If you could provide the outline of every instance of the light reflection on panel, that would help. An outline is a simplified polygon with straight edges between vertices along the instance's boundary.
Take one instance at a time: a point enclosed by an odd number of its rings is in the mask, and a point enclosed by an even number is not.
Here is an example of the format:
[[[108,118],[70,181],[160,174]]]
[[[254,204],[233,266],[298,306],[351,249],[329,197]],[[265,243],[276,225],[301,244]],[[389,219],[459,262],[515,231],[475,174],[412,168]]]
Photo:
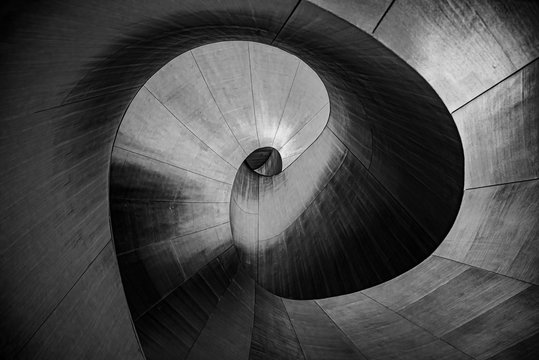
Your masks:
[[[287,168],[299,156],[318,138],[325,127],[327,123],[330,109],[329,110],[329,104],[323,107],[310,121],[287,141],[279,150],[280,153],[283,159],[283,169]]]
[[[246,155],[233,135],[221,114],[190,51],[178,57],[166,65],[149,80],[145,86],[190,130],[200,139],[234,167],[238,167]]]
[[[328,94],[321,80],[315,72],[308,66],[304,63],[301,63],[296,74],[277,132],[272,146],[277,149],[281,147],[293,136],[318,114],[325,106],[329,107],[328,100]],[[325,116],[326,122],[328,117]]]
[[[255,120],[251,84],[251,76],[248,43],[244,42],[231,41],[211,44],[194,49],[192,52],[219,108],[232,131],[247,155],[259,147]]]
[[[271,146],[274,138],[290,92],[299,64],[299,59],[280,50],[269,46],[256,43],[249,43],[252,74],[253,95],[255,107],[255,113],[259,138],[261,147],[267,146]]]

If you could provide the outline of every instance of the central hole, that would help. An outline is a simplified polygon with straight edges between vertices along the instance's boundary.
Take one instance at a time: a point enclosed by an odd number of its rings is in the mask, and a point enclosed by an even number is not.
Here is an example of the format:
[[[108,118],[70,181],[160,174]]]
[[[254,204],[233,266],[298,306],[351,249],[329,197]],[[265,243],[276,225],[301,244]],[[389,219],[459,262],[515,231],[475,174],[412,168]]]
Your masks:
[[[262,147],[252,152],[245,160],[245,162],[250,169],[261,175],[268,176],[272,176],[277,174],[282,171],[282,159],[279,151],[272,147]]]

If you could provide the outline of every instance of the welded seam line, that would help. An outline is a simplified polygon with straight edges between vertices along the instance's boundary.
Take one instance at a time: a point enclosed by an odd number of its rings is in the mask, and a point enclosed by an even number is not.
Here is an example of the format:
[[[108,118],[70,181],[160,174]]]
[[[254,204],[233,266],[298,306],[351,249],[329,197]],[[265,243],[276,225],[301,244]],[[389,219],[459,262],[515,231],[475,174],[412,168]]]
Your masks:
[[[538,57],[528,63],[517,70],[513,72],[482,92],[458,107],[449,113],[453,114],[469,104],[483,95],[499,85],[508,79],[522,71],[529,66],[539,59],[539,57]]]
[[[25,342],[17,352],[15,358],[19,358],[18,357],[28,344],[35,336],[37,333],[45,324],[61,304],[64,300],[71,292],[81,279],[86,273],[97,259],[102,253],[109,244],[113,245],[112,244],[112,238],[111,238],[91,261],[69,289],[63,296],[50,312],[39,326]]]
[[[232,200],[243,213],[254,215],[258,215],[258,213],[250,212],[242,208],[237,202],[235,198],[231,197],[232,199]]]
[[[445,343],[456,350],[465,355],[466,355],[472,359],[477,359],[460,349],[448,342],[444,339],[430,332],[430,331],[419,325],[410,319],[406,317],[398,312],[393,310],[371,297],[367,295],[362,291],[360,291],[361,294],[375,302],[381,306],[405,320],[421,329],[435,338]]]
[[[300,60],[298,58],[298,63],[293,77],[289,91],[280,117],[277,128],[273,137],[271,145],[273,148],[275,139],[281,124],[285,111],[289,101],[292,90],[294,86],[294,85],[300,64]]]
[[[317,136],[314,141],[305,148],[287,167],[287,168],[291,166],[294,163],[301,157],[305,154],[305,153],[322,135],[325,129],[328,128],[329,120],[331,116],[331,113],[328,117],[328,121],[324,126],[322,130]],[[294,154],[293,156],[289,156],[291,157],[295,156]],[[330,110],[331,112],[331,107]]]
[[[250,79],[251,91],[252,99],[253,113],[255,125],[256,134],[258,142],[258,147],[260,147],[261,146],[260,141],[258,130],[258,123],[256,113],[256,109],[254,97],[253,82],[252,69],[252,65],[250,48],[250,44],[248,41],[247,46],[248,51],[249,69]]]
[[[351,346],[358,351],[360,355],[362,355],[365,359],[369,360],[369,357],[368,357],[360,350],[349,336],[329,315],[318,302],[317,300],[313,300],[314,302],[321,310],[330,320],[334,325],[345,337],[345,338],[349,340]]]
[[[214,95],[199,65],[194,55],[193,51],[190,51],[190,52],[199,71],[213,100],[221,115],[225,123],[232,134],[234,138],[246,156],[248,155],[243,147],[232,130],[223,113],[217,101],[216,100]]]
[[[256,303],[257,284],[253,279],[254,292],[253,311],[253,320],[251,330],[251,336],[249,352],[248,357],[249,360],[251,359],[251,350],[253,346],[253,336],[255,329],[256,309],[257,309],[256,304]]]
[[[526,179],[522,180],[518,180],[501,183],[486,185],[482,186],[472,187],[464,189],[466,191],[478,189],[480,189],[492,187],[499,187],[507,185],[516,184],[535,181],[539,179],[539,178],[535,177],[535,178]]]
[[[227,221],[225,222],[210,226],[206,228],[187,233],[174,237],[170,239],[164,240],[159,241],[148,244],[132,249],[124,251],[120,253],[117,253],[117,257],[132,253],[139,250],[147,248],[153,245],[162,244],[166,242],[171,242],[187,236],[202,232],[208,230],[224,225],[230,222],[231,221]]]
[[[234,184],[230,183],[220,180],[215,179],[203,174],[172,164],[166,162],[149,156],[144,154],[139,153],[122,147],[117,145],[114,146],[114,147],[130,153],[138,155],[169,166],[200,176],[204,177],[211,180],[221,183],[229,185],[233,185]]]
[[[372,34],[374,34],[374,33],[377,29],[388,12],[393,5],[395,1],[396,0],[392,0],[390,4],[385,11],[377,23],[372,31]]]
[[[456,260],[439,255],[435,254],[430,255],[436,257],[454,262],[460,264],[470,267],[474,268],[491,273],[497,275],[516,281],[517,281],[528,284],[532,286],[539,286],[539,284],[537,284],[524,280],[512,277],[511,276],[500,273],[490,270],[479,267],[475,265],[469,264]]]
[[[299,338],[295,329],[295,327],[291,319],[283,299],[279,297],[280,298],[278,298],[282,305],[284,309],[290,324],[291,324],[292,329],[295,337],[296,337],[297,342],[303,355],[304,360],[307,360],[308,358],[301,344],[301,342]]]
[[[329,102],[326,102],[310,119],[295,132],[291,135],[288,139],[278,150],[282,150],[284,147],[286,145],[302,130],[316,118],[317,115],[327,106],[329,106]],[[329,116],[328,119],[329,121]],[[326,123],[327,125],[327,120]]]
[[[260,188],[261,178],[260,176],[257,180],[258,186],[258,197],[257,202],[258,210],[257,219],[257,241],[256,260],[256,280],[258,284],[259,282],[259,268],[260,244]]]
[[[213,315],[218,311],[218,307],[221,301],[229,291],[229,288],[234,280],[233,278],[229,278],[230,280],[227,287],[222,295],[218,296],[218,300],[214,309],[211,314],[209,314],[208,318],[205,323],[203,327],[202,327],[194,341],[189,348],[185,356],[185,359],[189,359],[189,355],[191,351],[197,342],[202,333],[206,328]],[[226,274],[226,271],[219,258],[220,255],[224,254],[224,251],[216,258],[224,274]],[[213,290],[211,286],[205,278],[201,276],[211,290]],[[234,295],[230,292],[233,297]]]
[[[294,13],[296,11],[302,0],[299,0],[294,7],[291,12],[288,16],[279,30],[273,39],[270,44],[273,45],[273,44],[280,34]]]
[[[100,98],[121,93],[126,92],[133,90],[139,89],[142,87],[138,84],[137,86],[111,91],[104,94],[95,95],[88,97],[76,100],[69,102],[62,102],[61,104],[37,110],[29,114],[36,114],[48,111],[57,109],[65,106],[69,106],[78,104],[87,101],[91,101]],[[122,118],[123,120],[123,115]]]
[[[199,269],[189,278],[186,279],[173,289],[172,290],[168,292],[153,304],[149,307],[145,311],[138,315],[136,319],[134,320],[135,322],[139,320],[156,306],[166,299],[169,296],[194,276],[200,272],[205,267],[227,251],[235,245],[232,244],[224,250],[206,263],[206,264]]]
[[[207,146],[207,147],[224,161],[229,164],[232,168],[236,169],[236,167],[224,158],[216,151],[210,146],[201,139],[185,124],[164,104],[161,100],[157,98],[155,94],[153,94],[146,86],[145,88],[171,115],[189,131],[194,136],[202,143]]]

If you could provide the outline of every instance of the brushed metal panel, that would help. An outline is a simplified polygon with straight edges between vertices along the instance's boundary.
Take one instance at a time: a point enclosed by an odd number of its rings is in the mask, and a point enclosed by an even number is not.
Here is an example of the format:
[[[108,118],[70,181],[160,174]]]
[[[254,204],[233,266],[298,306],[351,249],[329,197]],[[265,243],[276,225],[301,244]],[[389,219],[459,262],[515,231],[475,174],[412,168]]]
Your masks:
[[[59,275],[64,277],[81,269],[80,250],[87,245],[96,233],[107,229],[106,221],[87,220],[96,212],[105,214],[106,184],[98,182],[105,178],[106,156],[109,152],[118,111],[107,109],[100,116],[93,112],[95,103],[84,103],[72,119],[84,118],[90,121],[78,125],[64,118],[59,122],[61,126],[52,131],[55,116],[52,111],[42,117],[32,116],[30,121],[20,119],[25,115],[59,105],[64,101],[80,101],[100,94],[110,98],[102,103],[108,104],[118,100],[113,93],[121,91],[131,95],[158,66],[190,46],[206,41],[214,35],[223,38],[231,35],[224,30],[210,31],[208,25],[218,26],[233,23],[261,30],[257,35],[264,39],[272,39],[297,2],[256,2],[230,1],[219,3],[194,1],[177,3],[154,1],[151,5],[120,2],[92,2],[88,3],[35,3],[33,7],[15,6],[15,10],[26,10],[26,15],[7,18],[5,28],[13,27],[2,47],[2,77],[7,85],[2,88],[1,119],[6,119],[9,125],[2,124],[2,145],[9,141],[8,152],[13,148],[15,167],[6,169],[3,195],[10,199],[8,212],[15,208],[15,215],[2,223],[2,229],[8,224],[10,233],[7,238],[14,241],[7,258],[23,261],[24,270],[34,268],[40,279],[23,285],[22,296],[8,299],[9,305],[23,301],[22,310],[16,308],[17,326],[9,327],[9,333],[25,332],[23,341],[27,341],[39,326],[43,316],[48,316],[59,298],[70,299],[69,287],[74,283],[68,279],[57,286]],[[506,302],[506,313],[499,308],[489,313],[495,319],[475,321],[454,338],[479,357],[490,351],[494,353],[530,336],[537,321],[534,317],[538,306],[535,302],[525,305],[529,298],[519,299],[515,306]],[[514,8],[524,14],[514,25],[514,29],[525,28],[536,19],[535,7],[489,2],[487,6],[499,6],[505,14],[495,15],[494,22],[499,17],[513,18]],[[133,46],[146,37],[166,35],[170,31],[195,25],[209,32],[204,35],[188,32],[159,43],[153,47]],[[526,61],[527,47],[536,52],[536,37],[527,32],[515,43],[524,45],[514,51],[506,51],[511,62]],[[45,273],[40,272],[44,267],[35,267],[33,260],[51,240],[67,238],[74,233],[75,241],[44,249],[51,255],[42,260],[52,268]],[[87,337],[88,347],[108,341],[109,330],[92,332],[96,337]],[[497,33],[506,33],[505,27],[490,26],[488,13],[481,13],[484,22],[497,41],[505,44]],[[40,142],[24,142],[28,138],[16,136],[29,130],[18,122],[31,126],[34,138],[44,135]],[[71,217],[73,207],[64,205],[65,198],[88,206]],[[161,337],[144,337],[164,346],[168,337],[168,328],[161,326]],[[91,182],[81,182],[81,174],[96,171],[99,181],[86,187]],[[526,259],[534,263],[534,242],[526,240],[523,253],[532,254]],[[455,67],[461,72],[460,62],[466,62],[466,56],[475,57],[475,51],[462,52]],[[76,151],[86,152],[88,163],[69,171],[81,160]],[[131,52],[118,52],[131,55],[119,61],[115,59],[118,49],[135,49]],[[54,332],[59,321],[53,324],[45,335],[49,340],[60,334]],[[40,306],[42,301],[49,305],[36,316],[31,310]],[[492,329],[508,334],[499,346],[499,339]],[[508,315],[516,318],[516,325],[511,321],[509,332],[505,326]],[[27,219],[43,219],[29,230]],[[74,320],[77,328],[86,321],[73,316],[66,321]],[[67,192],[55,192],[55,186],[66,187],[74,181]],[[84,132],[91,121],[97,125],[95,132]],[[152,55],[160,46],[167,47],[175,42],[177,47],[163,49],[156,55]],[[174,329],[180,332],[189,327],[183,323]],[[192,319],[195,312],[183,311],[183,315]],[[464,26],[456,22],[455,27],[463,27],[465,37],[470,34]],[[58,200],[61,211],[49,207]],[[166,323],[169,318],[157,318],[156,324]],[[81,142],[83,138],[93,144],[88,148]],[[537,300],[536,290],[526,296]],[[34,184],[47,183],[34,192]],[[36,321],[32,326],[25,326],[29,318]],[[31,217],[20,216],[26,208]],[[96,309],[88,318],[95,321]],[[485,56],[485,73],[490,64]],[[83,294],[93,283],[80,289]],[[29,163],[23,160],[31,156],[35,157]],[[58,271],[65,261],[70,265]],[[124,324],[126,315],[118,315]],[[386,347],[392,342],[384,341],[382,345]],[[197,291],[192,287],[188,293],[193,294]],[[433,351],[433,356],[440,357],[438,352]],[[119,105],[126,104],[127,100],[123,99]],[[58,319],[53,313],[49,319]],[[71,227],[85,223],[84,227]],[[53,284],[51,289],[43,284]],[[175,353],[170,356],[178,357],[180,353]],[[33,197],[43,191],[44,195]],[[126,341],[134,342],[132,336]],[[53,302],[47,298],[52,294]],[[316,42],[316,36],[309,35]],[[477,326],[481,322],[486,327]],[[427,356],[427,351],[419,354]],[[315,22],[309,17],[307,21]]]
[[[381,20],[384,13],[393,1],[389,0],[385,0],[381,1],[377,0],[364,0],[360,1],[352,0],[307,0],[312,3],[313,3],[330,12],[346,20],[357,27],[369,33],[370,33],[374,30],[377,23]]]
[[[283,163],[283,169],[285,169],[293,163],[321,134],[327,123],[330,112],[329,103],[307,123],[295,134],[279,149],[278,149],[282,157]]]
[[[539,111],[538,107],[539,99],[539,85],[537,80],[539,76],[539,61],[534,62],[494,87],[455,112],[453,116],[460,132],[465,155],[465,188],[470,188],[531,179],[539,177]]]
[[[298,301],[283,299],[283,302],[288,313],[292,324],[306,358],[315,360],[319,359],[323,360],[328,359],[340,360],[347,359],[366,359],[355,347],[353,344],[328,316],[323,311],[315,301]]]
[[[226,161],[235,168],[239,167],[243,159],[247,156],[233,135],[229,127],[225,121],[190,51],[177,57],[152,76],[145,86],[165,107],[197,137]]]
[[[111,197],[114,201],[131,200],[145,200],[179,202],[228,202],[233,178],[230,179],[230,183],[206,177],[206,176],[163,163],[147,157],[118,148],[114,148],[111,167]]]
[[[192,132],[169,112],[144,86],[132,101],[121,123],[115,143],[115,148],[120,148],[199,174],[222,181],[231,182],[235,172],[235,168],[223,159],[222,154],[218,153],[197,137],[197,133]]]
[[[302,49],[306,48],[311,56],[302,56],[303,60],[317,71],[326,86],[331,102],[331,113],[328,126],[408,211],[434,238],[441,239],[446,235],[458,210],[463,179],[463,154],[457,129],[446,107],[430,85],[415,71],[382,44],[360,30],[326,12],[319,12],[317,6],[302,1],[279,36],[276,43],[289,51],[302,55]],[[433,217],[441,209],[447,213],[442,216]],[[306,35],[306,30],[320,35],[316,37]],[[446,203],[440,209],[439,203]]]
[[[16,357],[27,359],[37,359],[50,358],[52,354],[57,358],[118,358],[141,359],[145,358],[140,351],[129,316],[121,281],[116,268],[116,262],[112,242],[109,242],[98,255],[73,288],[51,314],[22,350]],[[107,333],[107,341],[95,341],[95,334]]]
[[[127,201],[125,202],[112,202],[111,207],[111,215],[114,219],[113,230],[116,250],[118,254],[154,243],[170,240],[181,236],[200,231],[229,222],[229,203],[186,203],[164,202]]]
[[[236,268],[233,272],[226,271],[222,264],[228,262],[235,257],[235,252],[226,252],[212,261],[139,318],[134,321],[147,359],[160,359],[185,358],[212,314],[215,310],[220,299],[231,282],[237,268],[237,261],[235,261]]]
[[[537,333],[539,329],[539,291],[537,286],[531,286],[485,313],[442,337],[446,341],[458,347],[478,360],[487,359],[507,349],[521,341]]]
[[[538,230],[537,219],[539,215],[538,180],[470,190],[466,191],[461,210],[453,227],[447,237],[434,254],[530,282],[537,283],[537,238]]]
[[[413,303],[434,291],[470,268],[469,266],[447,259],[434,256],[429,256],[425,261],[403,274],[381,284],[361,291],[366,295],[385,306],[395,311]]]
[[[539,31],[535,19],[538,13],[538,5],[527,2],[516,4],[497,1],[490,2],[469,0],[457,2],[447,0],[435,2],[426,1],[399,1],[394,3],[375,32],[375,36],[418,71],[434,88],[451,111],[456,109],[537,57],[537,35]]]
[[[207,45],[192,50],[195,59],[225,120],[238,140],[246,154],[250,153],[260,147],[254,114],[253,95],[251,85],[251,73],[248,42],[222,42]]]
[[[504,49],[507,55],[516,68],[519,69],[539,57],[539,25],[536,20],[539,15],[539,7],[535,1],[525,1],[511,2],[496,0],[481,0],[473,3],[480,13],[482,18],[489,30]]]
[[[171,240],[171,244],[174,249],[175,256],[177,257],[187,278],[191,276],[216,257],[232,246],[232,240],[229,228],[229,224],[225,223],[211,228],[187,235]]]
[[[303,359],[305,358],[285,307],[281,298],[275,296],[258,286],[256,286],[255,293],[255,311],[250,352],[249,359]]]
[[[281,296],[299,299],[308,299],[324,297],[347,293],[368,287],[390,279],[411,268],[430,254],[438,244],[389,196],[387,192],[364,168],[354,156],[349,153],[342,165],[325,187],[300,216],[281,234],[267,240],[260,238],[259,250],[258,281],[263,286]],[[260,222],[266,221],[261,215]]]
[[[530,286],[529,284],[477,268],[469,268],[449,281],[413,303],[401,309],[399,313],[436,336],[441,337],[449,332],[486,312]]]
[[[249,357],[251,334],[254,315],[253,309],[254,305],[254,290],[255,284],[253,280],[243,273],[239,272],[221,298],[214,312],[190,351],[187,359],[200,360],[228,359],[233,360],[248,359]]]
[[[447,359],[472,359],[456,348],[441,340],[399,315],[360,293],[355,293],[348,295],[317,301],[323,309],[368,359],[422,359],[426,358]]]
[[[252,75],[252,86],[255,115],[260,146],[272,146],[281,119],[300,63],[299,59],[277,48],[266,45],[252,42],[254,43],[249,43],[250,63]]]
[[[259,226],[259,233],[260,239],[268,239],[281,233],[305,210],[317,195],[324,187],[341,164],[346,154],[344,147],[336,137],[329,131],[323,131],[321,135],[312,145],[306,153],[284,172],[269,178],[260,177],[259,190],[260,194],[259,205],[259,215],[261,220]]]
[[[133,318],[137,318],[166,296],[188,278],[182,269],[182,266],[174,251],[172,244],[168,241],[149,245],[124,253],[118,257],[118,263],[126,296]]]
[[[303,62],[300,62],[281,117],[275,136],[273,140],[272,147],[279,149],[296,133],[307,123],[313,119],[325,106],[329,106],[329,100],[327,92],[321,80],[315,72],[307,65]]]
[[[66,193],[54,192],[56,196],[43,199],[60,201],[43,204],[35,209],[36,213],[31,215],[42,218],[31,226],[20,227],[21,223],[12,219],[6,219],[7,229],[15,235],[3,241],[5,245],[8,239],[14,242],[2,253],[0,264],[1,271],[0,284],[3,290],[0,294],[0,303],[5,304],[0,312],[0,331],[3,335],[0,341],[1,352],[7,356],[18,351],[31,335],[45,320],[53,309],[69,291],[102,248],[111,239],[109,220],[107,215],[108,207],[106,199],[106,178],[99,178],[89,181],[66,202]],[[15,219],[21,219],[19,212],[15,212]]]
[[[520,341],[498,353],[494,356],[487,359],[491,360],[515,359],[524,360],[533,360],[536,356],[539,351],[539,333],[537,333]]]

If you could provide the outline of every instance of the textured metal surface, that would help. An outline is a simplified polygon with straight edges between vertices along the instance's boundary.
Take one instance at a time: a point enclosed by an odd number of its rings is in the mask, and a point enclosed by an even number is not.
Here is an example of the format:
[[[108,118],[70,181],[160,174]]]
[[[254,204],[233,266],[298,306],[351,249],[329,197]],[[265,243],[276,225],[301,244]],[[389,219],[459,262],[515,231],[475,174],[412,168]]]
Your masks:
[[[55,352],[65,358],[106,358],[111,356],[115,358],[141,359],[145,358],[139,349],[129,317],[128,310],[125,306],[125,297],[123,291],[122,284],[118,275],[113,245],[110,241],[98,255],[90,268],[51,315],[48,322],[37,331],[18,356],[22,359],[37,359],[52,358]],[[107,341],[93,343],[88,341],[88,334],[107,334]],[[110,319],[117,319],[112,324]],[[97,312],[100,316],[96,317]]]
[[[277,150],[272,148],[270,154],[266,160],[261,166],[254,170],[258,174],[266,176],[273,176],[278,174],[282,172],[283,166],[282,159],[280,154]]]
[[[388,309],[361,293],[356,293],[350,295],[318,301],[320,305],[351,340],[354,344],[367,358],[382,359],[398,358],[403,359],[421,359],[425,358],[450,359],[470,359],[470,357],[396,313]]]
[[[260,359],[305,359],[305,357],[285,306],[282,299],[273,295],[262,288],[257,287],[255,294],[255,311],[250,352],[249,359],[255,360]]]
[[[452,111],[473,100],[454,115],[476,135],[462,136],[466,159],[481,159],[477,173],[468,172],[466,179],[487,189],[466,190],[457,226],[436,255],[397,279],[364,292],[394,310],[423,300],[433,315],[419,314],[428,327],[442,311],[431,305],[440,299],[433,297],[421,300],[430,293],[451,294],[475,290],[452,280],[472,266],[530,282],[537,275],[537,234],[535,202],[536,183],[533,164],[520,165],[536,151],[536,114],[530,68],[519,70],[537,58],[537,2],[465,1],[414,2],[404,0],[377,2],[315,1],[331,13],[307,17],[301,26],[283,27],[288,18],[295,21],[310,13],[301,12],[309,4],[295,1],[118,1],[84,1],[8,2],[2,5],[0,74],[2,78],[0,116],[1,203],[0,222],[0,304],[0,353],[3,358],[95,358],[142,357],[130,328],[126,302],[119,294],[118,274],[109,252],[111,235],[107,215],[107,174],[114,133],[128,104],[149,77],[177,55],[205,43],[226,40],[253,40],[270,43],[282,32],[280,45],[295,53],[306,48],[326,47],[328,53],[337,52],[335,44],[348,43],[358,48],[364,37],[349,38],[343,28],[333,26],[331,12],[370,32],[379,24],[373,34],[427,79]],[[458,322],[468,322],[445,334],[441,340],[385,307],[358,294],[326,301],[334,304],[336,323],[369,358],[466,358],[460,350],[478,359],[534,358],[537,353],[537,285],[533,285],[487,309],[480,301],[462,302],[452,298],[459,307]],[[367,167],[374,147],[373,165],[387,160],[406,181],[392,183],[395,196],[418,191],[409,181],[417,171],[398,168],[400,152],[409,155],[391,135],[389,128],[373,128],[361,116],[375,113],[359,106],[361,96],[332,98],[331,114],[340,120],[329,125]],[[146,321],[155,332],[146,331],[147,358],[178,358],[199,333],[186,331],[186,322],[173,320],[176,308],[202,331],[207,314],[218,307],[196,297],[201,288],[190,287],[159,309]],[[284,40],[286,31],[303,28],[322,29],[324,36]],[[321,70],[319,75],[334,95],[352,93],[345,83],[330,82]],[[272,346],[272,331],[259,333],[257,342]],[[337,126],[350,121],[353,135],[345,138]],[[180,194],[181,187],[168,183],[162,192]],[[518,77],[525,84],[522,104],[518,95]],[[426,151],[444,147],[445,142],[431,141]],[[484,121],[473,121],[484,109],[491,115]],[[492,187],[499,181],[529,181]],[[501,144],[511,154],[491,148]],[[418,136],[416,143],[428,142],[428,137]],[[215,281],[215,292],[227,291]],[[499,103],[517,107],[504,115],[507,108]],[[501,89],[513,96],[499,98]],[[345,310],[359,310],[359,318]],[[495,85],[517,71],[506,83]],[[403,164],[414,165],[411,155]],[[183,307],[176,304],[198,299]],[[138,191],[136,197],[145,198],[144,191]],[[338,41],[323,41],[326,35]],[[445,319],[435,326],[446,327]],[[444,171],[438,179],[444,185]],[[174,178],[172,170],[165,178]]]
[[[230,284],[214,312],[195,343],[189,354],[188,359],[199,360],[227,359],[234,360],[249,359],[250,346],[251,340],[251,333],[254,317],[255,283],[248,275],[240,272]]]
[[[538,261],[539,254],[537,241],[539,230],[537,220],[539,216],[538,195],[539,183],[535,181],[526,182],[469,190],[465,191],[464,204],[454,225],[446,239],[436,251],[435,254],[536,284],[539,282]]]
[[[336,360],[355,359],[367,359],[355,347],[342,331],[320,307],[315,301],[303,301],[283,300],[286,308],[299,341],[307,359],[332,359]]]
[[[538,24],[535,20],[539,13],[539,6],[533,1],[514,2],[492,1],[456,1],[446,0],[433,3],[427,0],[421,1],[395,1],[380,24],[374,35],[417,70],[434,88],[452,112],[539,56]]]
[[[334,21],[330,14],[320,11],[313,5],[302,2],[279,36],[277,44],[291,51],[300,51],[305,46],[314,56],[303,59],[318,72],[326,87],[331,101],[331,114],[328,126],[383,185],[434,238],[442,239],[448,231],[459,206],[463,177],[463,156],[460,141],[456,127],[443,103],[427,82],[393,53],[371,37],[343,21]],[[440,209],[439,203],[447,204]],[[443,216],[440,211],[446,212]]]
[[[486,93],[455,112],[453,116],[460,132],[465,153],[465,188],[471,188],[539,178],[539,132],[537,126],[539,122],[538,112],[539,96],[539,61],[534,61]]]
[[[237,270],[238,263],[234,249],[231,250],[214,259],[188,280],[180,285],[172,291],[157,304],[136,319],[135,324],[147,359],[161,359],[186,358],[206,324],[211,315],[218,306],[220,298],[224,296]]]

